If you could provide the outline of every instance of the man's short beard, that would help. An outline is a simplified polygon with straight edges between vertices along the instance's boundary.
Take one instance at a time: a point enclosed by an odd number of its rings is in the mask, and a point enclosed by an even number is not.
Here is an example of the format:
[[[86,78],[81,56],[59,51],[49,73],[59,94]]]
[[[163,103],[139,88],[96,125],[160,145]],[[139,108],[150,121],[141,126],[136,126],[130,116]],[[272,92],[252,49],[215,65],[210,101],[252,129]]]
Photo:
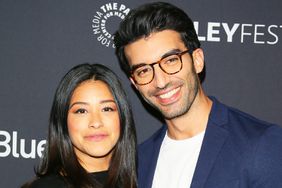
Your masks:
[[[143,95],[142,96],[145,101],[151,106],[155,109],[162,114],[162,115],[166,120],[170,120],[181,116],[187,113],[190,109],[199,91],[199,84],[198,78],[196,72],[193,71],[192,75],[193,77],[193,84],[192,84],[194,88],[190,88],[192,92],[190,95],[186,96],[184,97],[187,97],[180,108],[178,108],[172,112],[167,112],[167,113],[162,110],[157,106],[154,104]],[[190,96],[191,98],[192,99],[187,98]],[[179,111],[176,110],[179,109]]]
[[[186,101],[189,101],[184,103],[186,103],[187,104],[182,107],[181,105],[179,112],[178,110],[177,112],[177,109],[172,113],[167,114],[162,112],[163,111],[160,111],[160,109],[158,109],[161,113],[165,119],[169,120],[180,117],[181,116],[188,113],[198,93],[199,85],[199,84],[197,81],[195,84],[195,89],[194,87],[193,92],[192,99],[188,99],[188,95]]]

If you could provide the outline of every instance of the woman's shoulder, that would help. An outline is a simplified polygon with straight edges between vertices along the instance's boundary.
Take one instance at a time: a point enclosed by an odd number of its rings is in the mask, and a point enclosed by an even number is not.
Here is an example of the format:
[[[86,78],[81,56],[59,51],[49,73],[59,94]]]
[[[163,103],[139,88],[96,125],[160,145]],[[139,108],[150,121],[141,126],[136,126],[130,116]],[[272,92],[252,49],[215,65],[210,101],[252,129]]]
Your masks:
[[[27,187],[32,188],[51,188],[49,187],[56,188],[62,188],[67,187],[67,185],[64,180],[62,176],[53,174],[52,175],[48,175],[43,177],[38,178],[31,183],[30,186]]]

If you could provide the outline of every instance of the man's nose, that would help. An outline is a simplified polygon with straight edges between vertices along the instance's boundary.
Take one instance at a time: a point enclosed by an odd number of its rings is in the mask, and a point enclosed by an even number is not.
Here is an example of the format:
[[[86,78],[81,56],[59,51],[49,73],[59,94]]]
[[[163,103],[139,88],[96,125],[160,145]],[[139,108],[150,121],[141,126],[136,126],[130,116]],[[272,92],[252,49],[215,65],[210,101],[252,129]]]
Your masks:
[[[169,80],[169,75],[163,71],[160,67],[161,66],[155,65],[154,70],[154,79],[153,81],[156,87],[159,88],[164,88],[167,84]]]

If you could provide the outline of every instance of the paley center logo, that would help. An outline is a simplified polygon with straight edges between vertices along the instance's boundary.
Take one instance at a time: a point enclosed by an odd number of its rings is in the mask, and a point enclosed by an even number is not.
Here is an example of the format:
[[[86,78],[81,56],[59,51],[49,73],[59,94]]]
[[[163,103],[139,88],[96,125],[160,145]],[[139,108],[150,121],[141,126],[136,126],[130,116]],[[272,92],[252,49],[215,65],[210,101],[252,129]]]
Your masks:
[[[214,42],[226,42],[230,43],[234,42],[247,43],[259,44],[274,45],[279,42],[279,37],[282,33],[282,25],[278,24],[261,24],[241,23],[237,23],[215,22],[200,23],[196,21],[194,23],[195,29],[198,35],[199,41]]]
[[[95,15],[93,16],[92,23],[92,29],[93,33],[97,39],[103,46],[115,48],[113,41],[114,37],[113,34],[117,28],[119,22],[124,19],[127,14],[128,14],[130,10],[126,5],[114,2],[110,3],[107,3],[101,6],[99,10],[97,10]]]
[[[240,43],[251,44],[249,43],[257,44],[276,45],[279,41],[279,36],[281,36],[282,30],[282,24],[269,24],[239,23],[215,22],[209,22],[209,21],[201,23],[195,20],[194,22],[195,29],[198,35],[199,40],[205,42],[215,42]],[[116,30],[120,21],[124,19],[126,15],[130,12],[130,9],[123,4],[114,2],[110,3],[107,3],[101,6],[99,10],[97,10],[92,20],[92,31],[96,38],[103,46],[115,48],[113,41],[114,37],[113,34]]]

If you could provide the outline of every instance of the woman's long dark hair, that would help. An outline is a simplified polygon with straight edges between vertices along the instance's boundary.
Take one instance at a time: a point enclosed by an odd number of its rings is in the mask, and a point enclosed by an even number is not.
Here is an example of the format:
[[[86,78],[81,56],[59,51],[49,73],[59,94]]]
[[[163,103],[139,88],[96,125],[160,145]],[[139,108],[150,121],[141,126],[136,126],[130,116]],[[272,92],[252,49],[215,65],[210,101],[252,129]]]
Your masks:
[[[62,175],[69,186],[70,187],[99,187],[96,183],[91,180],[88,175],[86,170],[81,166],[74,152],[72,144],[68,133],[67,120],[68,111],[72,95],[77,86],[83,82],[90,79],[102,81],[107,84],[113,96],[118,108],[120,123],[120,136],[114,149],[108,172],[108,178],[105,187],[136,188],[136,136],[134,123],[130,106],[127,100],[126,95],[118,78],[109,68],[99,64],[82,64],[72,68],[62,79],[56,91],[50,115],[49,124],[49,132],[47,144],[43,158],[36,172],[37,177],[43,177],[52,174]]]

